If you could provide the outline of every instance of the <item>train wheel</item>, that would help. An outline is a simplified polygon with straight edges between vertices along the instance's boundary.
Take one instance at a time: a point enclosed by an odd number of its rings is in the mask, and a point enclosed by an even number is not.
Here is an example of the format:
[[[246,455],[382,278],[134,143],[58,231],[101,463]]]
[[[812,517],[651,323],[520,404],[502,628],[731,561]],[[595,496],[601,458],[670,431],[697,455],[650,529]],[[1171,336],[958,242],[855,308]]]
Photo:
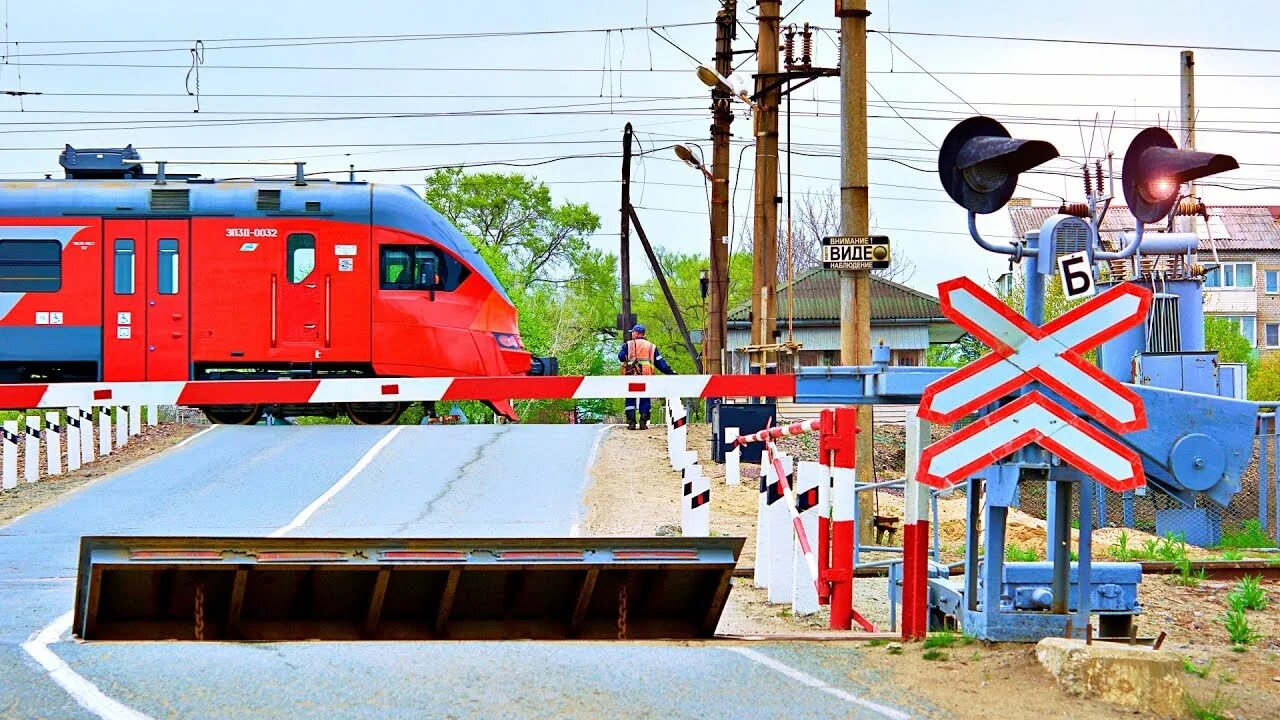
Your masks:
[[[204,408],[203,411],[207,419],[213,424],[251,425],[257,423],[261,417],[263,410],[262,406],[227,406],[212,408]]]
[[[354,425],[390,425],[395,423],[404,409],[404,403],[352,403],[346,405],[346,413]]]

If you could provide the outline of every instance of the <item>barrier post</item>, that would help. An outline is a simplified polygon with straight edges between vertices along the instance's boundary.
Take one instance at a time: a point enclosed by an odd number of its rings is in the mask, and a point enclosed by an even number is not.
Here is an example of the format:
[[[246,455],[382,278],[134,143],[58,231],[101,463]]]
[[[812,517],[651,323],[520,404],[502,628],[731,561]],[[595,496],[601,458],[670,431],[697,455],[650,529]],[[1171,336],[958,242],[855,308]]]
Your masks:
[[[81,465],[89,465],[93,460],[93,411],[92,407],[85,407],[81,411]]]
[[[694,537],[708,537],[710,533],[710,486],[709,479],[702,472],[700,464],[694,463],[685,467],[683,471],[682,516],[681,530],[683,536]]]
[[[115,438],[115,444],[116,448],[123,447],[128,441],[129,417],[130,414],[127,406],[120,406],[116,408],[116,416],[115,421],[116,425]]]
[[[738,486],[741,482],[740,456],[741,457],[740,447],[734,441],[739,437],[739,428],[731,427],[724,429],[723,441],[730,447],[725,453],[725,480],[727,486]]]
[[[768,564],[766,560],[768,551],[767,514],[768,503],[767,498],[772,481],[773,468],[770,451],[767,445],[762,449],[758,486],[758,505],[756,529],[755,561],[754,565],[753,586],[759,588],[768,587]]]
[[[27,483],[34,483],[38,481],[40,472],[40,417],[28,415],[25,420],[25,429],[26,433],[23,460],[24,478]]]
[[[683,458],[687,458],[687,414],[680,398],[670,398],[666,399],[669,421],[669,456],[671,457],[673,469],[680,470],[684,466],[680,464]]]
[[[820,440],[820,456],[832,470],[832,530],[831,563],[828,576],[831,586],[831,604],[830,627],[836,630],[851,630],[853,617],[853,548],[855,537],[854,508],[856,504],[855,443],[857,410],[853,408],[839,408],[828,414],[824,412]]]
[[[19,423],[15,420],[5,420],[3,424],[3,449],[2,466],[3,478],[2,485],[4,489],[11,489],[17,486],[17,454],[19,435]]]
[[[930,517],[930,488],[917,480],[916,475],[922,450],[931,442],[931,423],[920,418],[914,408],[906,412],[906,444],[902,584],[902,639],[906,641],[923,640],[928,631],[928,584]]]
[[[776,472],[767,493],[766,526],[756,530],[768,533],[767,560],[769,566],[767,599],[770,604],[786,604],[792,601],[793,593],[792,560],[793,528],[790,511],[787,506],[787,499],[782,488],[782,476],[790,479],[794,471],[793,458],[779,451],[775,456],[775,468],[779,462],[782,466],[781,473]]]
[[[823,489],[827,479],[822,465],[812,462],[798,462],[795,475],[796,481],[794,488],[797,509],[807,538],[814,538],[818,530],[818,518],[824,513],[827,494]],[[792,562],[793,590],[792,609],[794,615],[806,615],[818,612],[820,606],[817,588],[806,565],[807,561],[797,536],[792,543]]]
[[[154,426],[158,425],[158,414],[159,406],[155,405],[148,405],[146,408],[146,418],[147,416],[146,424],[149,426]]]
[[[130,407],[129,416],[129,436],[136,436],[141,434],[141,426],[143,406],[134,405]]]
[[[98,441],[98,457],[104,457],[110,455],[112,450],[111,439],[111,422],[112,420],[109,408],[104,407],[99,408],[98,419],[99,428]]]
[[[52,476],[61,474],[62,470],[61,455],[61,435],[62,429],[60,424],[61,418],[59,411],[47,411],[45,417],[46,461],[48,474]]]
[[[66,415],[67,420],[66,429],[67,459],[67,472],[73,472],[79,469],[81,465],[82,447],[82,442],[80,434],[81,421],[80,408],[74,406],[67,408]]]

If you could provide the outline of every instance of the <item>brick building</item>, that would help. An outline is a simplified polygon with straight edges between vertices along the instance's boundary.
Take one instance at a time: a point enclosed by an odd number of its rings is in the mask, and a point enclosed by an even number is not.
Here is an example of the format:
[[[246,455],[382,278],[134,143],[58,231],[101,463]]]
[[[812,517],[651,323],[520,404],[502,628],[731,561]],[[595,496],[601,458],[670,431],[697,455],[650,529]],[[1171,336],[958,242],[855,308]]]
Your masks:
[[[1247,340],[1259,353],[1280,350],[1280,206],[1233,206],[1208,206],[1208,222],[1199,217],[1189,219],[1199,238],[1197,262],[1211,269],[1205,276],[1204,313],[1229,319],[1236,323]],[[1057,207],[1023,207],[1009,207],[1013,234],[1019,238],[1041,226],[1046,219],[1057,211]],[[1103,220],[1102,241],[1112,248],[1118,247],[1117,232],[1133,230],[1136,221],[1125,206],[1113,206]],[[1163,229],[1163,224],[1146,226],[1148,230]]]

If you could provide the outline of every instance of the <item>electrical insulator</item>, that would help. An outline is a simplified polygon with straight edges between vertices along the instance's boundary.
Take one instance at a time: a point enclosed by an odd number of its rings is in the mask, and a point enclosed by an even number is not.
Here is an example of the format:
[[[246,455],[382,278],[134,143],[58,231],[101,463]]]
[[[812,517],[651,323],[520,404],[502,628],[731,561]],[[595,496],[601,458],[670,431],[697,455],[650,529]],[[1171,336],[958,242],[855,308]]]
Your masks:
[[[1100,159],[1095,162],[1097,189],[1100,195],[1106,192],[1104,188],[1102,164]]]
[[[1058,210],[1058,214],[1067,215],[1082,218],[1089,218],[1089,209],[1087,203],[1063,203]]]
[[[807,67],[811,66],[813,54],[813,33],[808,22],[803,25],[802,42],[802,51],[801,62],[803,66]]]
[[[1084,191],[1087,198],[1093,195],[1091,175],[1090,174],[1087,165],[1082,166],[1082,170],[1084,185]]]
[[[1180,199],[1175,211],[1175,215],[1180,216],[1199,216],[1205,214],[1205,205],[1199,198],[1191,197]]]
[[[785,35],[785,66],[789,68],[793,67],[795,63],[794,48],[794,44],[796,32],[796,26],[792,24],[787,27]]]

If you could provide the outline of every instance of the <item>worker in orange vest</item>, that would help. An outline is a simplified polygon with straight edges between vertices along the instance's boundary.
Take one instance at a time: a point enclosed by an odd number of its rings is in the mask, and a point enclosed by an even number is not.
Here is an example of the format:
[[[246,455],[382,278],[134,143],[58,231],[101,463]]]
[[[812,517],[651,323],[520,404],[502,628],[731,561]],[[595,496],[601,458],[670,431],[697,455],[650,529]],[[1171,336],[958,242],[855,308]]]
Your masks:
[[[624,343],[618,354],[618,358],[622,365],[622,374],[627,375],[653,375],[655,368],[668,376],[676,374],[663,357],[655,344],[645,339],[646,327],[641,324],[637,324],[630,330],[631,340]],[[651,411],[651,402],[649,398],[627,398],[625,407],[628,429],[636,430],[637,410],[639,414],[640,429],[647,429]]]

